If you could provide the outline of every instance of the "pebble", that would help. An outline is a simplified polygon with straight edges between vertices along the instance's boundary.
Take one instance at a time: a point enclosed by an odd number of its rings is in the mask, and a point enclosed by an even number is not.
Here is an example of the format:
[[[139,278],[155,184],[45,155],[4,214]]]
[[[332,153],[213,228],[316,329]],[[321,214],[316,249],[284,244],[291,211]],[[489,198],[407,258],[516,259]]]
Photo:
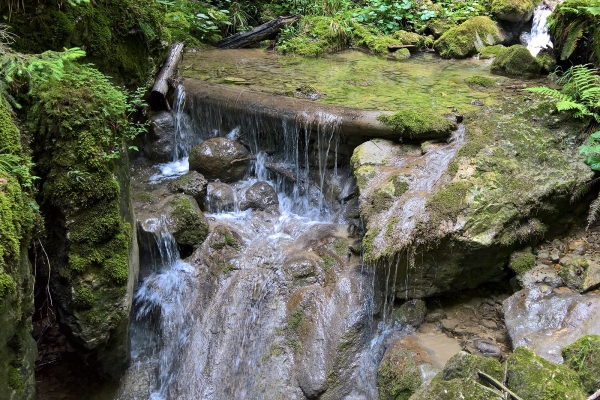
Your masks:
[[[485,319],[481,321],[481,324],[485,327],[491,329],[497,329],[497,323],[491,320]]]
[[[454,319],[444,319],[446,320],[442,320],[441,323],[443,329],[449,331],[453,331],[458,325],[459,323],[460,322]]]

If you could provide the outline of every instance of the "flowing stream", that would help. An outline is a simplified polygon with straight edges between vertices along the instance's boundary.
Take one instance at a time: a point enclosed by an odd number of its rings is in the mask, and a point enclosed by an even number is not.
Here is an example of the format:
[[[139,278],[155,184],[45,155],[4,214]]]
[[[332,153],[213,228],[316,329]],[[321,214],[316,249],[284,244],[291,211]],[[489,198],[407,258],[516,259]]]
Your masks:
[[[138,221],[145,232],[139,285],[135,293],[131,335],[132,364],[113,398],[125,400],[146,399],[370,399],[378,399],[377,369],[386,348],[393,339],[405,334],[410,328],[396,325],[387,317],[392,309],[395,291],[397,265],[378,269],[364,264],[360,255],[359,224],[350,223],[348,209],[358,205],[354,180],[348,167],[350,154],[357,144],[339,133],[340,120],[336,115],[298,113],[296,120],[266,121],[253,114],[232,114],[188,93],[180,85],[173,109],[176,130],[172,162],[154,165],[139,176],[134,175],[134,189],[157,198],[168,196],[167,183],[188,171],[188,155],[193,146],[212,137],[225,137],[244,143],[254,156],[253,166],[245,179],[231,184],[234,195],[234,208],[223,210],[208,201],[204,204],[210,232],[203,244],[183,261],[160,209]],[[278,211],[240,210],[247,188],[258,182],[267,182],[277,193]],[[453,144],[439,147],[423,159],[423,163],[433,156],[443,159],[442,170],[456,150],[464,131],[458,130]],[[440,170],[426,186],[431,187],[441,174]]]

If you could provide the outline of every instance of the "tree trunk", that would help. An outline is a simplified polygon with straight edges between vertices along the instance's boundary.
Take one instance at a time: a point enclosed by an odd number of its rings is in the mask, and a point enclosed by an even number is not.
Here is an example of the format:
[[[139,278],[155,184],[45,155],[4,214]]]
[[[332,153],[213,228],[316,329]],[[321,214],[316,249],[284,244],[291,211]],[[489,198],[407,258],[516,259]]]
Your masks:
[[[163,65],[155,81],[150,97],[150,104],[154,110],[161,110],[165,109],[170,111],[171,108],[166,99],[167,93],[169,89],[169,80],[175,72],[178,64],[182,56],[182,51],[184,47],[184,43],[174,43],[171,47]]]
[[[268,22],[252,29],[245,31],[239,32],[229,37],[224,39],[217,43],[217,47],[224,49],[229,49],[245,47],[254,43],[270,39],[274,39],[279,32],[280,28],[284,26],[292,23],[300,17],[300,13],[289,17],[281,16]]]

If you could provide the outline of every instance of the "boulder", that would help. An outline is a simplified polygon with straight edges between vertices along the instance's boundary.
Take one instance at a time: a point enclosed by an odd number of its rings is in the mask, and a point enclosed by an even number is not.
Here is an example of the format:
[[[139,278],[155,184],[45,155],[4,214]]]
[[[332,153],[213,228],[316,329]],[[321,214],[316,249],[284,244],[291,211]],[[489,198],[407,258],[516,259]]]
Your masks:
[[[541,357],[536,356],[534,352],[523,347],[517,347],[507,359],[507,387],[523,399],[532,400],[554,400],[558,399],[581,400],[586,399],[581,389],[581,383],[576,373],[572,370],[563,365],[555,364]]]
[[[489,17],[483,16],[479,16],[470,19],[458,26],[450,29],[443,34],[434,44],[434,48],[443,58],[465,58],[476,54],[478,50],[487,46],[495,45],[500,43],[502,39],[502,35],[498,27]]]
[[[547,110],[554,108],[554,103],[534,99],[526,109],[521,102],[503,102],[501,113],[493,107],[484,107],[473,118],[465,119],[466,141],[458,140],[437,144],[422,155],[420,147],[380,140],[366,142],[355,148],[351,161],[359,192],[359,209],[366,230],[362,245],[365,262],[374,265],[398,265],[397,276],[402,278],[390,283],[402,298],[408,290],[412,298],[421,298],[445,292],[475,287],[485,281],[497,281],[506,275],[511,253],[538,240],[546,232],[559,233],[583,207],[572,206],[567,187],[584,183],[592,177],[592,171],[582,160],[556,144],[578,127],[567,122],[557,123]],[[551,136],[557,141],[544,148],[544,163],[540,163],[536,144],[549,143]],[[524,267],[531,265],[531,257],[524,257]],[[530,122],[534,115],[539,121],[534,126]],[[523,135],[524,128],[531,136]]]
[[[196,171],[191,171],[186,174],[172,181],[168,185],[168,189],[172,192],[184,193],[193,197],[199,204],[203,201],[206,194],[206,190],[208,183],[204,176]]]
[[[505,398],[502,394],[493,392],[472,379],[460,379],[456,378],[449,381],[435,380],[430,386],[424,387],[419,390],[412,395],[409,400],[433,400],[431,399],[442,400],[471,399],[484,400],[504,400]]]
[[[279,203],[277,194],[272,186],[265,182],[257,182],[245,190],[240,206],[240,210],[244,210],[249,209],[265,211],[273,213],[279,213]]]
[[[580,338],[575,342],[565,347],[561,351],[565,365],[575,371],[579,377],[585,392],[590,395],[600,388],[600,335],[587,335]]]
[[[173,160],[175,137],[175,122],[172,112],[162,111],[149,116],[150,124],[145,142],[142,149],[147,158],[153,161],[160,162],[168,162]]]
[[[235,206],[235,198],[233,190],[227,183],[212,182],[207,185],[207,193],[204,205],[204,209],[211,213],[215,213],[233,211]]]
[[[224,182],[233,182],[243,179],[247,172],[250,165],[250,155],[247,149],[239,143],[229,139],[220,137],[209,139],[193,147],[189,156],[189,164],[190,170],[199,172],[209,180],[213,180],[217,179]]]
[[[208,224],[194,197],[182,194],[178,194],[169,199],[165,205],[164,211],[167,216],[167,230],[172,233],[178,245],[196,247],[202,243],[208,234]]]
[[[478,371],[481,371],[494,378],[501,381],[503,377],[503,371],[502,364],[494,358],[478,356],[461,351],[452,357],[446,364],[442,372],[437,378],[447,381],[455,379],[471,379],[479,382]]]
[[[491,11],[494,16],[500,20],[512,22],[526,22],[530,20],[533,15],[533,12],[537,4],[540,3],[540,0],[492,0],[491,5]]]
[[[517,280],[522,288],[530,288],[540,286],[548,286],[556,288],[556,287],[563,286],[564,283],[554,267],[544,264],[537,264],[532,269],[518,275],[517,276]]]
[[[600,295],[593,293],[581,294],[574,290],[567,288],[551,288],[547,286],[541,286],[524,289],[514,294],[503,302],[503,308],[506,327],[514,347],[523,346],[533,351],[541,357],[556,363],[562,363],[561,348],[570,344],[582,336],[592,334],[600,334]]]
[[[514,45],[498,53],[491,65],[491,73],[506,75],[511,77],[524,78],[528,79],[537,77],[541,74],[542,66],[538,60],[533,56],[525,46],[519,45]]]
[[[421,325],[424,321],[427,314],[427,309],[425,301],[418,299],[414,300],[410,300],[401,305],[394,313],[393,316],[394,321],[404,326],[411,325],[409,326],[417,327]]]

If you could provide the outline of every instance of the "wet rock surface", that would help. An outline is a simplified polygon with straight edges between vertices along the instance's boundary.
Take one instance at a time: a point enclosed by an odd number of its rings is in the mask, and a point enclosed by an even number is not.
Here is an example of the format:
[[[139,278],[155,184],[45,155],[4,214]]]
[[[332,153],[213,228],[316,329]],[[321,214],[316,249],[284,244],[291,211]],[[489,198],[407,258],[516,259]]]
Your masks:
[[[275,213],[279,213],[279,203],[277,195],[274,188],[266,182],[257,182],[244,191],[243,199],[241,201],[240,210],[250,209],[270,212]]]
[[[235,204],[235,197],[234,192],[231,186],[225,183],[217,182],[212,182],[207,185],[207,193],[203,208],[210,212],[215,213],[233,211]]]
[[[219,179],[223,182],[233,182],[242,179],[246,174],[250,164],[249,153],[247,149],[239,143],[229,139],[220,137],[206,140],[193,148],[189,156],[189,160],[190,170],[197,171],[205,176],[209,180]]]
[[[173,114],[171,112],[164,111],[153,114],[149,117],[150,125],[147,136],[147,139],[142,148],[145,155],[151,160],[158,162],[167,162],[172,160],[173,158],[175,139],[175,122]]]
[[[203,201],[206,193],[208,182],[203,175],[195,171],[191,171],[186,174],[168,183],[168,187],[170,191],[183,193],[192,196],[200,205]]]

